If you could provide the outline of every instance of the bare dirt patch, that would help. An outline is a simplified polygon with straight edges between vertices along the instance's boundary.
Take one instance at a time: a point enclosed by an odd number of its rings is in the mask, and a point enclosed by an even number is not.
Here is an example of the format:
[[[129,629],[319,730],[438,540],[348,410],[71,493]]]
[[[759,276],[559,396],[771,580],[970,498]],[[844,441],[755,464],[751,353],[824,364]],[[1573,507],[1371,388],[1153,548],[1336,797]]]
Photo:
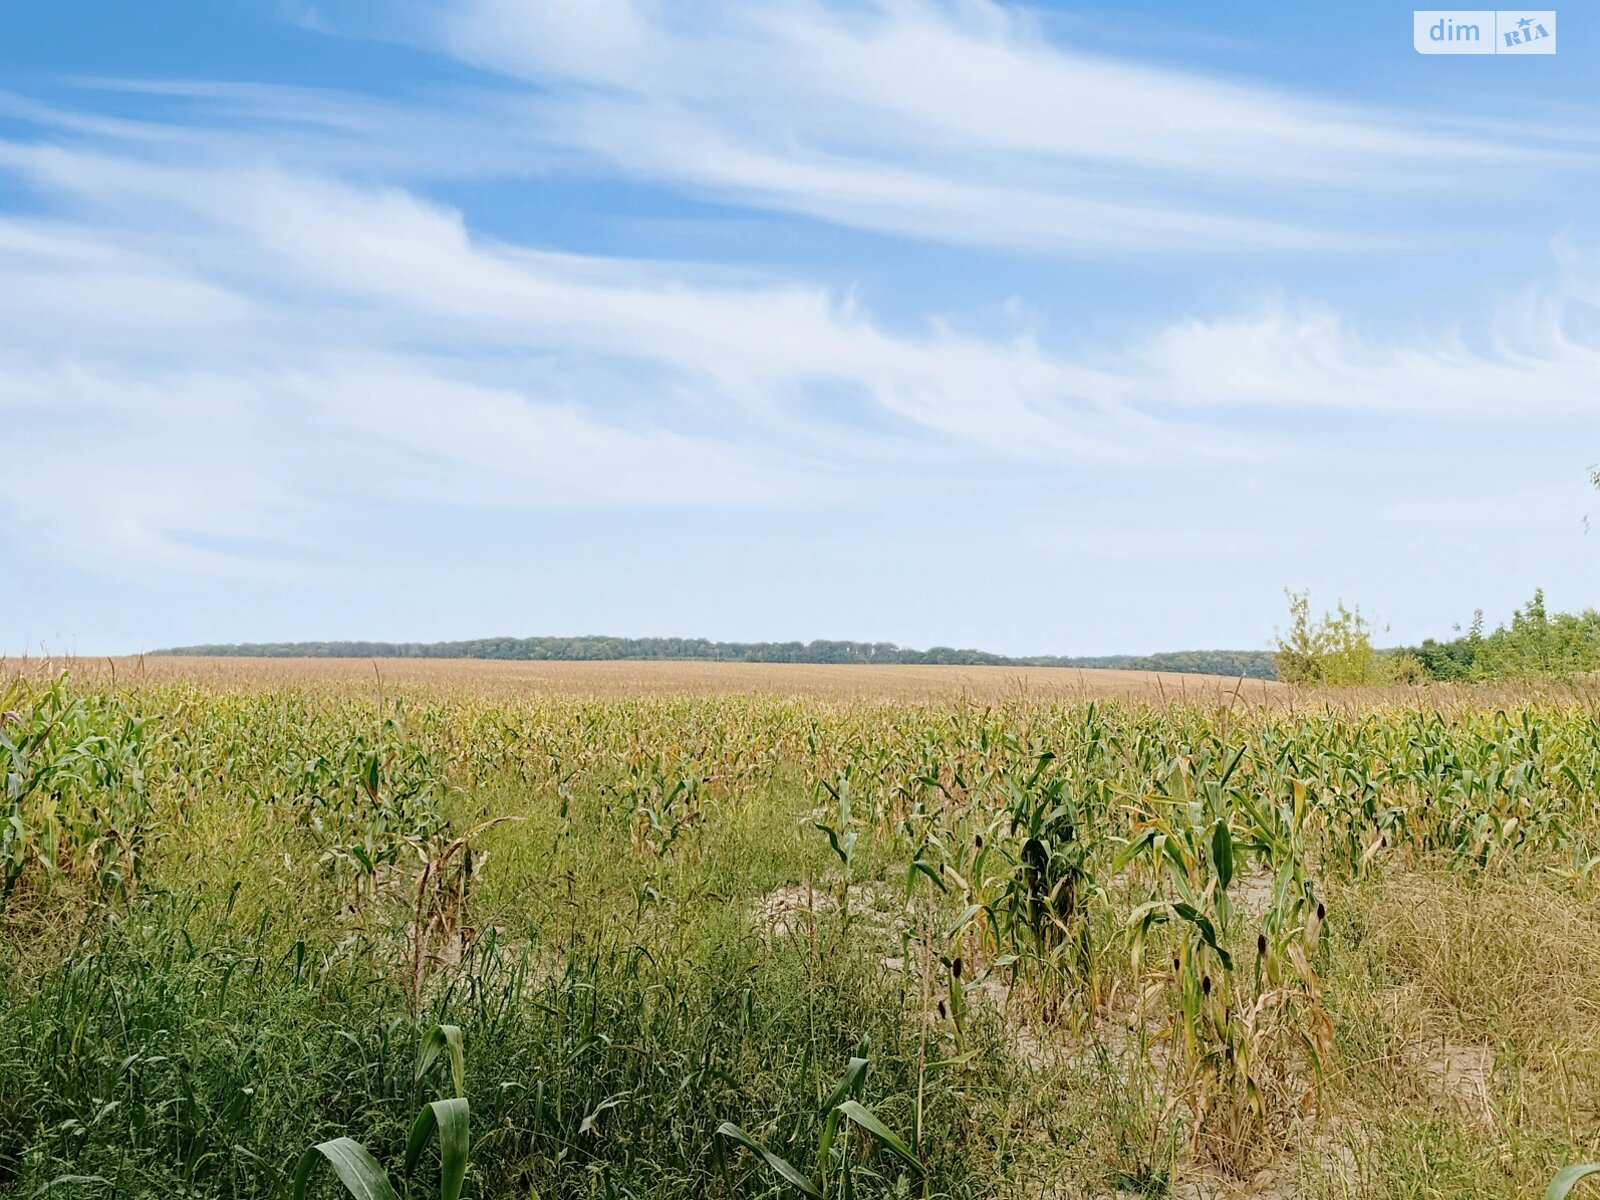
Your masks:
[[[1276,888],[1276,876],[1269,870],[1254,870],[1241,875],[1236,879],[1230,892],[1233,902],[1250,921],[1258,922],[1272,906]]]
[[[1494,1107],[1490,1091],[1494,1073],[1495,1053],[1492,1046],[1438,1039],[1408,1047],[1410,1062],[1430,1092],[1451,1104],[1476,1124],[1487,1126],[1494,1122]]]
[[[756,899],[751,906],[753,918],[758,928],[771,937],[782,937],[792,932],[811,928],[818,919],[839,912],[839,902],[836,883],[816,882],[784,885]],[[903,913],[896,909],[888,892],[882,885],[871,881],[850,885],[846,893],[851,919],[881,932],[892,932]]]

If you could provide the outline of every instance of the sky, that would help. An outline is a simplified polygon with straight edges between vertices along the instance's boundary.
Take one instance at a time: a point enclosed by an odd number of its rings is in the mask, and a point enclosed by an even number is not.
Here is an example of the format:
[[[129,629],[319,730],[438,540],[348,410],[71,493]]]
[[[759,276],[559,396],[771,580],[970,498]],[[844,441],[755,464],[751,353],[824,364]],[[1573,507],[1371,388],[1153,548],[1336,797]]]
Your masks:
[[[1446,635],[1482,608],[1492,627],[1540,586],[1554,608],[1600,604],[1600,304],[1600,5],[1559,9],[1556,55],[1419,56],[1409,10],[1390,3],[1001,3],[990,0],[463,0],[459,4],[326,0],[11,0],[0,15],[0,653],[112,654],[207,642],[602,634],[752,640],[843,638],[1045,655],[1266,647],[1286,618],[1285,587],[1359,605],[1393,644]]]

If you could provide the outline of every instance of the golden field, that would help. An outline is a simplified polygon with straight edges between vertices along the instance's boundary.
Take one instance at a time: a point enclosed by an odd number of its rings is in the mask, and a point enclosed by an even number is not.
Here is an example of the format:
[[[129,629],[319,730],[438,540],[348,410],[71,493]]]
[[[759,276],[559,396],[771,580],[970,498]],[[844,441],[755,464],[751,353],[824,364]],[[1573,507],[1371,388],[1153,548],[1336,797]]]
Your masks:
[[[1070,701],[1109,698],[1149,701],[1180,700],[1208,703],[1237,694],[1257,702],[1281,689],[1277,683],[1212,676],[1097,669],[887,665],[766,664],[695,661],[605,661],[583,662],[392,658],[386,659],[129,656],[110,658],[0,660],[0,670],[41,675],[70,666],[75,675],[133,685],[189,682],[212,687],[252,689],[302,684],[383,684],[405,689],[456,690],[480,696],[548,695],[578,698],[742,694],[833,701],[945,701],[964,698],[985,703],[1009,700]]]

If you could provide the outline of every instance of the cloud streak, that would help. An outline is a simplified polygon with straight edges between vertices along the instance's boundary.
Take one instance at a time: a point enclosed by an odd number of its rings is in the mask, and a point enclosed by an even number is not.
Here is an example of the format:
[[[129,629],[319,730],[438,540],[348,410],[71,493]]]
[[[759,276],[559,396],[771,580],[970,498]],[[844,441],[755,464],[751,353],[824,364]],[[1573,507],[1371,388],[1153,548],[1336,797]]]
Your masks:
[[[1534,144],[1494,126],[1376,109],[1087,53],[1050,41],[1032,16],[985,0],[889,0],[864,6],[788,0],[762,5],[661,3],[657,0],[473,0],[441,9],[415,36],[472,64],[528,85],[512,109],[536,145],[718,199],[912,237],[1079,254],[1324,252],[1392,245],[1391,231],[1351,218],[1351,197],[1504,188],[1507,168],[1546,172],[1592,161],[1593,145],[1545,122]]]
[[[1296,438],[1291,416],[1301,410],[1408,412],[1433,420],[1517,421],[1531,411],[1592,418],[1597,348],[1578,331],[1594,313],[1582,256],[1570,256],[1564,284],[1516,304],[1475,342],[1449,329],[1411,343],[1372,338],[1326,308],[1275,306],[1249,315],[1180,320],[1115,348],[1043,347],[1032,334],[980,337],[932,323],[922,333],[893,333],[853,301],[815,285],[774,279],[735,283],[682,264],[567,254],[475,236],[461,213],[394,186],[359,185],[260,162],[174,164],[42,143],[0,142],[0,167],[42,195],[52,216],[0,218],[0,273],[23,284],[0,297],[0,404],[14,449],[0,499],[20,527],[71,555],[111,546],[122,556],[194,570],[292,560],[316,552],[317,532],[361,495],[481,508],[570,511],[584,506],[813,509],[938,489],[976,468],[1055,473],[1098,464],[1247,463],[1282,453]],[[75,482],[64,505],[48,483],[65,468]]]

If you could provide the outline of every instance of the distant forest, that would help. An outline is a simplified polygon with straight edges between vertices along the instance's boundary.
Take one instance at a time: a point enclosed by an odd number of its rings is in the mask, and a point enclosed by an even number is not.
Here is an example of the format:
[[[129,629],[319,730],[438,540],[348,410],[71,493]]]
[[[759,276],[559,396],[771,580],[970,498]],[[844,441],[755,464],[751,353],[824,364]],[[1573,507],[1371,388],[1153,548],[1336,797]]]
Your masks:
[[[1276,677],[1272,656],[1268,651],[1182,651],[1141,656],[1121,655],[1079,657],[1044,656],[1009,657],[971,649],[940,647],[917,651],[888,643],[837,641],[737,643],[681,638],[580,637],[491,638],[441,643],[332,642],[258,643],[189,646],[154,651],[157,655],[202,656],[358,658],[458,658],[539,661],[680,660],[773,663],[969,665],[1109,668],[1271,679]]]

